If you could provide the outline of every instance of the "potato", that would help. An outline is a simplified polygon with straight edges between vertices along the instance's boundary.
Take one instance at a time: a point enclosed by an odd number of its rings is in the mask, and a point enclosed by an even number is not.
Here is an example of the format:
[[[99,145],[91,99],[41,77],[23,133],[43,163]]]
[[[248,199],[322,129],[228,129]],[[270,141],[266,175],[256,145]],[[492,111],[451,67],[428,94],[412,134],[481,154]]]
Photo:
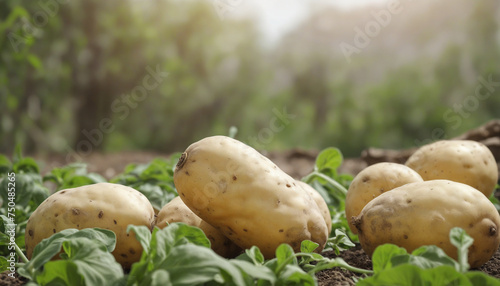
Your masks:
[[[162,208],[158,214],[156,224],[160,228],[165,228],[169,223],[176,222],[181,222],[200,228],[211,242],[211,248],[219,255],[226,258],[234,258],[243,250],[226,237],[218,230],[203,220],[191,211],[184,203],[180,197],[177,197],[173,199]]]
[[[329,233],[330,235],[332,228],[332,223],[330,211],[327,204],[323,198],[313,187],[306,183],[299,180],[294,181],[299,185],[302,186],[305,191],[307,191],[316,203],[322,215],[327,226],[328,235]]]
[[[494,157],[491,151],[483,144],[479,142],[468,140],[441,140],[421,147],[407,160],[406,165],[420,174],[424,180],[445,179],[463,183],[469,185],[482,192],[486,197],[490,197],[494,190],[498,180],[498,168]]]
[[[108,183],[99,183],[71,189],[62,190],[53,194],[40,204],[30,217],[27,223],[25,240],[27,257],[31,258],[34,247],[42,240],[49,237],[53,234],[65,229],[72,228],[80,229],[97,227],[112,230],[116,235],[116,247],[112,254],[115,258],[125,269],[129,269],[134,262],[139,261],[142,253],[142,248],[132,232],[127,234],[126,230],[128,225],[144,225],[151,229],[154,224],[154,213],[152,205],[144,195],[132,188],[121,185]]]
[[[298,251],[303,240],[311,240],[319,244],[318,251],[322,251],[328,236],[327,227],[319,209],[312,197],[291,177],[278,168],[275,164],[254,149],[237,140],[223,136],[214,136],[205,138],[189,146],[181,156],[174,172],[174,182],[180,197],[191,210],[205,221],[217,228],[227,237],[242,248],[248,248],[254,245],[258,246],[266,258],[274,257],[276,248],[283,243],[287,243]]]
[[[345,204],[345,212],[350,228],[353,233],[357,234],[357,230],[352,223],[351,217],[358,215],[366,204],[376,197],[383,193],[391,190],[397,187],[413,182],[422,182],[423,180],[419,174],[410,168],[402,164],[384,162],[368,166],[355,176],[349,187],[346,197]]]
[[[473,244],[469,249],[468,259],[472,268],[476,268],[487,262],[498,249],[500,242],[500,215],[492,203],[482,193],[468,185],[448,180],[431,180],[429,181],[410,183],[380,195],[365,206],[358,217],[354,217],[354,224],[357,229],[361,245],[367,254],[371,255],[377,246],[387,243],[392,243],[404,248],[410,252],[423,245],[435,245],[443,249],[449,257],[457,259],[457,248],[450,243],[449,232],[454,227],[459,227],[465,230],[474,240]]]

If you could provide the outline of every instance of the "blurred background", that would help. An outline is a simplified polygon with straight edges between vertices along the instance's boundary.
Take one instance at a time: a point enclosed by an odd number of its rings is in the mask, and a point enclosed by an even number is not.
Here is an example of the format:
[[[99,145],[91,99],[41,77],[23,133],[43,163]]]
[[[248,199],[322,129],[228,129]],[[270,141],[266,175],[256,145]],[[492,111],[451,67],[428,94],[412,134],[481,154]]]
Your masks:
[[[1,0],[0,8],[0,153],[11,154],[17,143],[29,154],[72,154],[76,158],[95,152],[119,152],[127,150],[146,150],[165,154],[182,151],[191,143],[204,137],[218,134],[229,135],[231,126],[237,127],[236,138],[262,150],[284,150],[294,148],[314,150],[336,145],[348,157],[356,157],[367,147],[392,148],[398,149],[418,146],[433,140],[450,138],[500,116],[500,0],[349,1],[181,0],[140,1],[136,0],[78,1],[48,0],[34,1]]]

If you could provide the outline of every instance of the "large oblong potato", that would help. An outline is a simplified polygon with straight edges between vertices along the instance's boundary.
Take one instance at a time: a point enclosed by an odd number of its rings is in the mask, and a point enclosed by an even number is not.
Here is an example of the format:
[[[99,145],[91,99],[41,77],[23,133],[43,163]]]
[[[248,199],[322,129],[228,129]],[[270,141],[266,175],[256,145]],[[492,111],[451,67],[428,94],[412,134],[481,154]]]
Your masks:
[[[421,176],[412,169],[402,164],[386,162],[382,162],[368,166],[355,176],[349,187],[346,197],[345,204],[345,212],[349,225],[349,227],[354,234],[357,234],[357,230],[352,223],[351,218],[358,215],[366,204],[381,194],[406,184],[414,182],[422,182],[423,180]]]
[[[298,180],[294,181],[299,185],[302,186],[305,191],[309,193],[309,194],[313,199],[317,205],[324,219],[326,225],[328,234],[330,234],[332,229],[332,218],[327,204],[321,195],[313,187],[306,183],[302,181]]]
[[[34,248],[39,242],[62,230],[70,228],[80,229],[97,227],[112,230],[116,235],[116,247],[112,254],[115,258],[125,269],[129,269],[133,263],[140,260],[142,253],[142,249],[133,232],[126,233],[127,225],[145,225],[152,230],[154,223],[154,211],[150,202],[143,194],[132,188],[118,184],[106,183],[98,183],[75,188],[62,190],[51,195],[43,202],[38,207],[32,214],[27,222],[25,240],[27,256],[30,260]]]
[[[422,146],[410,156],[405,164],[420,174],[424,180],[445,179],[463,183],[471,186],[482,192],[486,197],[490,197],[494,190],[498,180],[498,170],[495,158],[490,150],[482,143],[470,140],[442,140]]]
[[[203,220],[191,211],[185,204],[180,197],[176,197],[160,209],[156,221],[156,226],[162,229],[174,222],[181,222],[200,228],[205,234],[210,241],[212,250],[221,256],[227,258],[235,258],[242,250],[229,239],[226,237],[218,230]]]
[[[205,221],[217,228],[227,237],[242,248],[248,248],[257,245],[266,258],[274,257],[276,248],[283,243],[287,243],[298,251],[303,240],[311,240],[319,244],[317,251],[323,250],[328,236],[327,227],[319,209],[312,197],[291,177],[278,168],[274,163],[246,144],[226,136],[212,136],[191,144],[181,156],[174,172],[174,181],[180,197],[191,210]]]
[[[392,243],[404,248],[410,252],[423,245],[435,245],[443,249],[449,257],[457,259],[457,248],[450,243],[449,232],[454,227],[463,228],[474,240],[473,244],[469,249],[468,260],[471,267],[476,268],[487,262],[497,250],[500,244],[500,215],[492,203],[482,193],[468,185],[448,180],[431,180],[429,181],[410,183],[383,194],[374,199],[365,206],[358,217],[354,217],[354,224],[358,230],[359,239],[362,247],[368,255],[371,255],[377,246],[387,243]]]

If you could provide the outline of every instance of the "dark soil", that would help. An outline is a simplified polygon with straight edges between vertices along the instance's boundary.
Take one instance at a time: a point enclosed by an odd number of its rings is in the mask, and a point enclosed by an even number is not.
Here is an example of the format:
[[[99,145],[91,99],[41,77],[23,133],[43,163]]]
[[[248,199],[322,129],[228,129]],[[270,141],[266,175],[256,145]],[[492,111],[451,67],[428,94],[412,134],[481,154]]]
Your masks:
[[[325,270],[317,273],[317,278],[319,286],[338,286],[355,285],[356,279],[362,277],[363,275],[346,270],[342,268],[335,268],[331,269]],[[330,251],[322,253],[323,256],[330,258],[340,257],[346,261],[350,265],[358,268],[367,269],[372,269],[371,259],[369,258],[361,248],[358,243],[355,248],[341,252],[339,256],[336,256],[334,252]],[[500,279],[500,247],[493,257],[485,264],[478,269],[473,269],[473,270],[485,272],[489,275]]]
[[[11,286],[16,286],[23,285],[28,282],[27,281],[24,277],[19,277],[17,273],[14,274],[15,277],[12,277],[7,274],[11,271],[9,271],[7,272],[0,273],[0,285]]]
[[[84,158],[90,172],[95,172],[100,174],[109,179],[124,171],[125,166],[131,163],[146,163],[157,157],[168,158],[168,155],[155,153],[141,152],[125,152],[110,154],[104,154],[95,152],[86,158]],[[311,172],[318,152],[295,149],[282,152],[263,153],[267,157],[277,164],[283,171],[295,178],[299,179]],[[317,273],[317,278],[319,285],[355,285],[356,279],[363,276],[341,268],[335,268],[326,270]],[[366,255],[358,244],[355,248],[341,252],[339,256],[344,259],[347,263],[358,268],[369,269],[372,267],[370,258]],[[478,270],[500,279],[500,248],[493,257],[484,265]],[[354,175],[367,166],[366,162],[358,158],[343,160],[345,161],[339,172]],[[59,167],[69,163],[65,157],[59,156],[37,157],[40,162],[45,162],[41,169],[43,173],[55,167]],[[22,285],[24,282],[20,279],[12,279],[3,272],[0,276],[0,285]],[[321,254],[331,258],[336,257],[334,251],[328,251]]]

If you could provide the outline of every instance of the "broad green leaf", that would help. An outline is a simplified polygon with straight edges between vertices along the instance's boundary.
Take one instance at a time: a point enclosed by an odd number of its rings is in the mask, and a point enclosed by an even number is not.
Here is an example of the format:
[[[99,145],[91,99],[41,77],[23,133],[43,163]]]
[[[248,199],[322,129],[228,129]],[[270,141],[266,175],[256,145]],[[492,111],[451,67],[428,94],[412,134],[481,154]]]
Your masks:
[[[253,246],[249,249],[246,249],[245,252],[246,256],[256,265],[262,265],[265,261],[264,257],[260,250],[257,246]],[[241,256],[244,254],[240,255]]]
[[[6,257],[2,256],[0,256],[0,273],[8,270],[9,266],[10,266],[8,261]]]
[[[492,286],[500,286],[500,279],[490,276],[483,272],[475,271],[471,271],[464,274],[469,280],[471,284],[471,285]]]
[[[85,284],[82,276],[78,274],[78,272],[76,264],[70,261],[64,260],[59,260],[55,261],[51,261],[45,264],[42,272],[34,278],[39,285],[65,285],[84,286],[90,284]]]
[[[116,239],[114,232],[105,229],[95,228],[90,228],[81,230],[73,229],[66,229],[54,234],[50,237],[43,240],[34,248],[32,255],[31,261],[26,264],[23,268],[19,269],[19,273],[26,277],[25,275],[29,275],[34,271],[41,268],[46,263],[53,258],[56,254],[60,252],[64,241],[70,240],[73,238],[77,238],[81,237],[93,240],[96,243],[100,243],[110,251],[114,250]]]
[[[128,225],[127,229],[127,233],[129,233],[133,231],[135,235],[135,237],[140,243],[142,247],[144,252],[149,252],[150,247],[150,243],[152,235],[151,230],[147,227],[142,225],[138,226],[134,225]],[[155,229],[158,230],[158,228]]]
[[[51,280],[60,278],[70,280],[68,285],[109,285],[114,281],[120,279],[123,275],[123,271],[121,265],[117,263],[112,254],[108,250],[105,245],[98,243],[94,240],[86,237],[73,237],[63,242],[64,255],[61,255],[63,260],[47,262],[44,266],[43,272],[37,276],[37,282],[41,284],[50,283]]]
[[[193,244],[184,244],[172,248],[167,259],[161,262],[159,268],[169,271],[170,280],[173,285],[185,286],[196,285],[215,280],[218,275],[224,278],[224,284],[229,285],[244,285],[244,280],[239,268],[232,264],[227,260],[219,256],[209,248]]]
[[[297,265],[293,265],[287,264],[283,270],[278,277],[278,285],[317,285],[316,281],[315,276],[309,274],[305,272],[299,267]]]
[[[458,253],[457,258],[458,256],[458,261],[460,269],[459,270],[460,272],[464,273],[469,269],[469,265],[467,260],[468,258],[468,248],[472,245],[474,240],[461,228],[456,227],[451,229],[449,237],[452,244],[457,247]]]
[[[466,286],[471,285],[468,279],[463,275],[455,270],[453,267],[446,265],[430,269],[422,269],[414,265],[408,264],[403,264],[393,268],[389,268],[376,273],[372,276],[359,281],[356,285],[361,286],[372,286],[377,285],[384,286],[388,285],[409,286],[424,285],[443,286],[447,285]]]
[[[373,272],[377,273],[387,269],[392,268],[392,262],[394,257],[399,256],[408,256],[407,251],[403,248],[397,246],[393,244],[384,244],[377,247],[374,252],[372,256]]]
[[[142,282],[141,285],[148,286],[173,286],[173,285],[170,280],[170,276],[168,271],[161,269],[159,269],[155,271],[150,275],[149,279]]]
[[[12,164],[10,160],[4,155],[0,154],[0,175],[6,174],[11,170]]]
[[[318,248],[319,244],[309,240],[305,240],[301,242],[301,252],[307,253],[311,253],[315,251],[314,250]]]
[[[278,273],[279,269],[283,269],[286,264],[290,264],[297,265],[298,263],[297,259],[294,252],[292,248],[289,244],[284,243],[280,245],[279,245],[275,252],[276,253],[277,265]]]
[[[274,273],[270,268],[266,267],[261,264],[252,264],[251,262],[237,259],[233,259],[229,261],[237,267],[238,267],[243,274],[257,280],[263,280],[267,281],[273,285],[276,281],[276,277]]]
[[[326,169],[336,170],[342,164],[343,158],[342,154],[339,149],[338,149],[334,147],[330,147],[323,150],[319,153],[316,159],[315,166],[315,170],[322,172],[322,170],[328,170]]]
[[[17,174],[22,172],[27,173],[34,173],[39,174],[40,170],[38,165],[34,159],[29,157],[19,159],[17,162],[14,163],[13,167],[13,171]]]
[[[442,265],[448,265],[454,267],[458,272],[460,269],[458,263],[447,255],[442,249],[434,245],[428,246],[423,246],[413,251],[410,256],[409,263],[417,266],[423,269],[433,268]]]

